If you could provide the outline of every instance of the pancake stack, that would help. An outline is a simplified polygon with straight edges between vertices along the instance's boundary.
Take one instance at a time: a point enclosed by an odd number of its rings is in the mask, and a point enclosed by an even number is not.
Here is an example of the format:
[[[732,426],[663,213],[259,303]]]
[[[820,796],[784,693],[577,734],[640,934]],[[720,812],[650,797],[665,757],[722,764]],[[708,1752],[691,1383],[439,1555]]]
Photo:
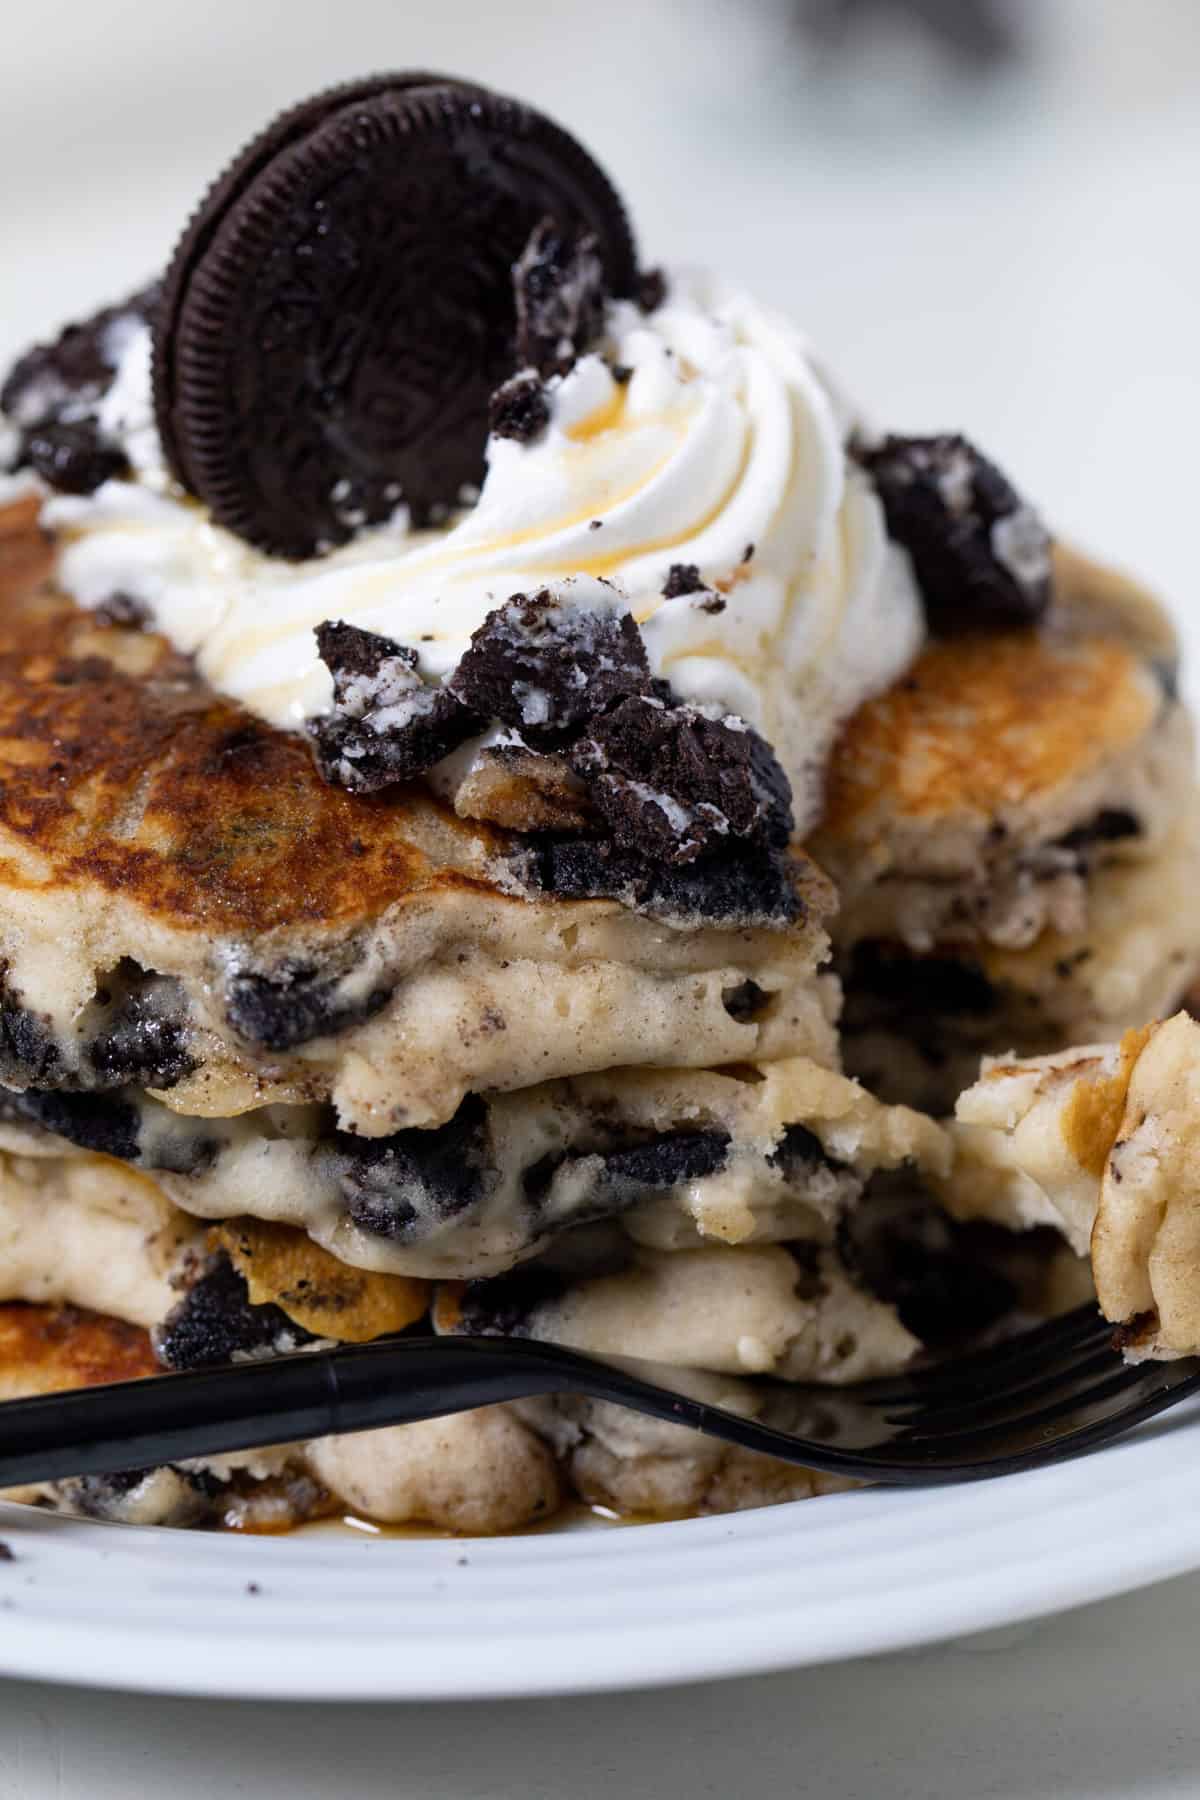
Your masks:
[[[1035,1054],[1116,1036],[1178,1006],[1200,967],[1200,916],[1193,899],[1200,870],[1193,732],[1177,686],[1178,649],[1169,623],[1149,594],[1077,554],[1057,549],[1054,603],[1038,630],[957,636],[931,641],[905,681],[860,710],[844,732],[831,765],[826,816],[811,848],[838,885],[842,903],[833,931],[845,999],[842,1031],[846,1067],[878,1093],[942,1115],[977,1076],[981,1054]]]
[[[3,1299],[86,1308],[151,1332],[160,1366],[178,1368],[410,1328],[521,1330],[598,1351],[707,1370],[737,1393],[740,1373],[847,1379],[904,1362],[916,1346],[890,1307],[858,1285],[835,1248],[840,1222],[876,1171],[919,1161],[946,1168],[945,1137],[933,1122],[879,1103],[836,1072],[835,991],[824,973],[829,885],[800,850],[786,853],[787,918],[720,917],[727,885],[718,880],[712,920],[515,890],[513,868],[529,848],[516,834],[471,825],[412,785],[367,797],[328,784],[302,739],[272,730],[215,696],[155,634],[79,611],[53,590],[53,558],[27,510],[8,514],[0,665],[3,990]],[[554,1464],[526,1426],[509,1416],[400,1431],[252,1463],[268,1516],[293,1503],[364,1505],[373,1516],[499,1529],[549,1505]],[[155,1483],[171,1518],[253,1507],[244,1468],[222,1481]],[[413,1477],[407,1456],[422,1436],[467,1458],[451,1504]],[[475,1428],[537,1473],[516,1486],[471,1473]],[[145,1519],[146,1495],[91,1482],[71,1503]]]
[[[408,527],[435,533],[471,500],[496,441],[535,442],[561,378],[602,342],[607,306],[659,307],[664,278],[639,271],[624,208],[584,150],[528,107],[437,76],[405,75],[352,84],[291,109],[235,159],[187,226],[164,280],[22,357],[0,393],[16,476],[0,519],[0,1380],[6,1396],[413,1333],[521,1335],[643,1364],[669,1385],[751,1414],[775,1405],[754,1381],[841,1383],[889,1371],[988,1327],[1032,1286],[988,1237],[1005,1209],[965,1205],[954,1167],[963,1128],[939,1124],[987,1050],[1052,1051],[1167,1009],[1200,972],[1200,931],[1181,902],[1196,864],[1190,728],[1174,689],[1175,642],[1153,603],[1049,541],[1003,475],[960,438],[836,442],[860,509],[921,593],[929,640],[909,673],[848,720],[829,766],[800,772],[825,797],[822,828],[804,846],[781,757],[739,712],[686,699],[658,672],[618,583],[601,577],[494,595],[453,668],[433,682],[414,644],[333,616],[314,622],[332,705],[287,727],[209,685],[197,663],[204,622],[160,631],[134,532],[127,585],[66,591],[83,510],[132,489],[148,523],[164,496],[223,542],[236,585],[240,547],[310,571],[406,505]],[[56,1483],[27,1498],[109,1519],[274,1531],[338,1511],[468,1532],[509,1530],[551,1515],[571,1493],[633,1515],[723,1510],[826,1491],[822,1477],[567,1398],[126,1475]],[[755,552],[721,572],[671,563],[661,592],[718,621]],[[153,416],[129,425],[127,345],[152,341]],[[268,595],[247,656],[273,642]]]

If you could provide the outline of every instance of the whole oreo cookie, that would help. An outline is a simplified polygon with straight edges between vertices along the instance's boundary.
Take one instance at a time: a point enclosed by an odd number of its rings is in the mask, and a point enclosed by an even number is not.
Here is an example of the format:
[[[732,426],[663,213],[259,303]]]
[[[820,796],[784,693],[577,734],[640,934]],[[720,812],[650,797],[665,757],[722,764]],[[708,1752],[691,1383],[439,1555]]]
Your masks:
[[[627,296],[636,286],[636,256],[623,207],[603,172],[571,137],[531,108],[480,89],[423,75],[398,75],[335,89],[290,111],[251,144],[213,188],[186,230],[168,273],[156,334],[155,401],[162,442],[177,478],[208,504],[216,521],[270,552],[299,559],[346,540],[357,525],[387,517],[402,499],[419,522],[436,516],[482,475],[490,396],[515,367],[516,304],[512,272],[536,227],[549,217],[573,234],[592,233],[610,292]]]

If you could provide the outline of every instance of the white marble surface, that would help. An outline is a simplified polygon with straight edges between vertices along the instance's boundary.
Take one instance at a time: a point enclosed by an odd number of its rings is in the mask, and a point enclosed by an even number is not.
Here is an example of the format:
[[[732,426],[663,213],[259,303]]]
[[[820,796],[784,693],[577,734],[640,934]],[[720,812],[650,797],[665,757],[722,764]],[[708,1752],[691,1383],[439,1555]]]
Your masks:
[[[793,310],[878,419],[901,428],[964,426],[997,454],[1062,529],[1144,573],[1170,593],[1195,641],[1200,625],[1194,572],[1200,307],[1200,5],[1180,0],[1038,0],[1039,73],[1024,82],[935,102],[916,81],[844,91],[809,78],[787,46],[785,0],[515,0],[487,7],[476,0],[207,0],[205,7],[147,7],[134,0],[46,0],[7,12],[0,82],[0,358],[44,327],[130,286],[160,263],[183,216],[212,171],[274,108],[316,86],[373,67],[425,65],[473,74],[529,95],[581,131],[630,197],[648,255],[713,260]],[[1008,1639],[842,1668],[650,1695],[493,1706],[323,1710],[133,1699],[12,1683],[0,1685],[0,1796],[277,1795],[393,1794],[423,1800],[609,1800],[618,1795],[1000,1796],[1163,1799],[1200,1793],[1200,1738],[1194,1718],[1199,1577],[1077,1613]]]

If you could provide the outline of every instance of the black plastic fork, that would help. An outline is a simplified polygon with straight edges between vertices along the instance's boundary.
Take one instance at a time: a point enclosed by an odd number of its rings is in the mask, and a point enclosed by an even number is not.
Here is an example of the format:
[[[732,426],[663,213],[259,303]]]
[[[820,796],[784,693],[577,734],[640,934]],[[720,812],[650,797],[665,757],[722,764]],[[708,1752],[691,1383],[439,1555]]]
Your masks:
[[[1057,1462],[1105,1442],[1200,1390],[1200,1358],[1128,1365],[1112,1346],[1112,1327],[1089,1305],[989,1348],[924,1369],[845,1388],[764,1382],[762,1417],[746,1418],[647,1381],[625,1364],[614,1365],[530,1340],[406,1337],[3,1403],[0,1407],[0,1487],[126,1471],[301,1439],[401,1424],[536,1395],[580,1395],[617,1404],[801,1466],[883,1484],[927,1485],[985,1478]]]

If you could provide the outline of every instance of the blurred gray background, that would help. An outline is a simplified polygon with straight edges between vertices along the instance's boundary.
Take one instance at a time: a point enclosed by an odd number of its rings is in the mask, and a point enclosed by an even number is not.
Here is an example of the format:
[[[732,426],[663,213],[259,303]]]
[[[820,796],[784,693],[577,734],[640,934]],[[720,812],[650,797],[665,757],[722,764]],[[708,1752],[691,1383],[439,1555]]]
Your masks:
[[[0,87],[0,166],[6,228],[0,262],[0,357],[72,313],[118,293],[161,265],[184,216],[216,169],[274,110],[316,87],[378,67],[426,66],[476,76],[538,102],[584,138],[627,194],[648,260],[705,260],[794,314],[876,421],[899,428],[967,427],[1008,466],[1063,531],[1139,570],[1192,610],[1193,422],[1200,413],[1200,364],[1194,350],[1200,299],[1200,3],[1190,0],[726,0],[215,0],[189,7],[172,0],[43,0],[7,10]],[[1012,25],[1024,53],[1008,63],[955,62],[907,12],[968,12],[983,3]],[[838,49],[836,19],[851,21]]]

